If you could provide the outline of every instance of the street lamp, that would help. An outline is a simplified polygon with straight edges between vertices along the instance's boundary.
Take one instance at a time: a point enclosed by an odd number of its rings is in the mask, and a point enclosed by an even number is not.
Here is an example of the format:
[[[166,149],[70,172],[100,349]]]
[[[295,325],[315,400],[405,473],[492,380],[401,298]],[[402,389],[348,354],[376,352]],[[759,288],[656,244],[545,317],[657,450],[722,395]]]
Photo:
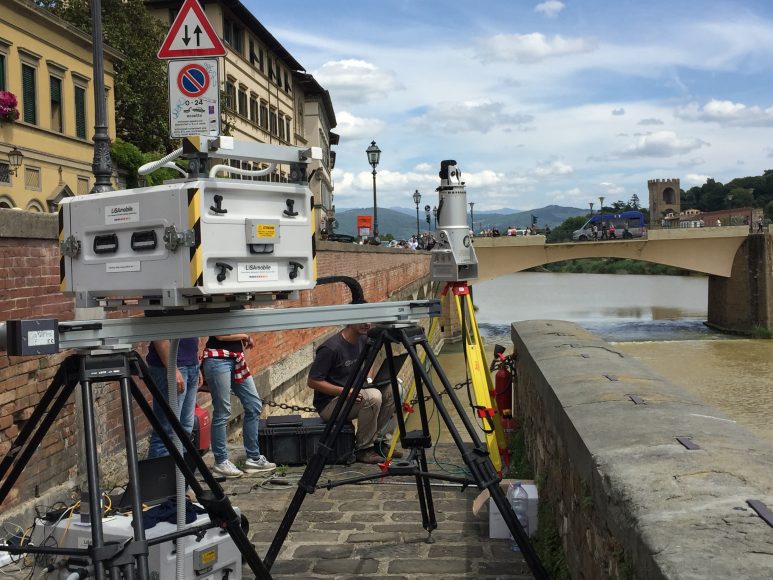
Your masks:
[[[431,210],[431,206],[429,205],[425,205],[424,207],[426,223],[428,224],[428,231],[429,233],[431,223],[430,214]]]
[[[94,80],[93,84],[95,104],[95,131],[93,139],[94,147],[92,165],[92,171],[95,177],[95,183],[90,193],[98,193],[111,191],[112,164],[110,153],[110,141],[107,128],[106,100],[104,82],[104,55],[101,8],[101,0],[92,0],[91,4],[93,64]]]
[[[373,169],[372,173],[373,179],[373,240],[376,241],[379,239],[378,234],[377,209],[376,182],[376,167],[379,163],[381,151],[373,140],[370,145],[366,150],[369,164],[371,165]]]
[[[593,210],[594,202],[589,202],[590,210],[591,217],[593,214]]]
[[[18,176],[18,169],[22,164],[24,156],[22,152],[15,146],[8,154],[9,166],[9,173],[13,173],[14,176]]]
[[[434,217],[434,230],[437,230],[437,217],[438,209],[436,205],[432,210]]]
[[[476,202],[469,202],[471,218],[471,229],[473,232],[473,236],[474,234],[474,215],[473,210],[475,203]]]
[[[413,195],[413,199],[416,206],[416,224],[417,230],[416,235],[418,240],[420,234],[419,215],[419,206],[421,199],[421,194],[416,189]]]
[[[599,199],[600,203],[599,208],[599,213],[602,214],[603,210],[603,208],[604,196],[600,196]]]

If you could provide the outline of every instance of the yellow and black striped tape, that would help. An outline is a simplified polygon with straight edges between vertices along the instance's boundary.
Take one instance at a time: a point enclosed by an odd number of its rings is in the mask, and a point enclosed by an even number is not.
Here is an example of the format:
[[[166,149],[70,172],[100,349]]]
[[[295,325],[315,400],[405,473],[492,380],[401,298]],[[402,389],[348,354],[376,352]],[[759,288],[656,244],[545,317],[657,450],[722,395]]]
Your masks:
[[[188,227],[194,231],[195,239],[195,244],[189,248],[190,254],[190,273],[191,287],[203,286],[203,268],[201,242],[201,223],[200,198],[201,194],[199,188],[190,188],[187,190],[188,200]]]
[[[65,292],[66,288],[65,255],[60,253],[59,268],[59,286],[60,292]],[[58,236],[60,251],[61,253],[61,245],[64,240],[64,224],[63,207],[60,205],[58,213]]]

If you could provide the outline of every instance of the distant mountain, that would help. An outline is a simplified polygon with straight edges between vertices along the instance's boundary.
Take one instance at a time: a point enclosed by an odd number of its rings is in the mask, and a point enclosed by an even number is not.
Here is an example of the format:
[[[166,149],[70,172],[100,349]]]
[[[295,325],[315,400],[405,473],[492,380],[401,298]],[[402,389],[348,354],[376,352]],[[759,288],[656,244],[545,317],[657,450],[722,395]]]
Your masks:
[[[531,224],[531,215],[537,216],[537,226],[541,229],[547,224],[553,227],[558,225],[570,217],[587,214],[587,210],[576,208],[552,205],[527,211],[513,212],[502,210],[498,212],[484,212],[480,214],[476,211],[474,215],[476,232],[484,228],[497,228],[503,233],[508,227],[513,226],[523,229]],[[402,208],[378,208],[379,231],[381,235],[391,234],[398,239],[406,239],[416,233],[416,211],[414,206],[412,211]],[[336,217],[338,224],[335,230],[338,233],[357,235],[356,228],[356,220],[358,215],[372,215],[372,207],[341,210],[337,210]],[[421,232],[426,232],[428,229],[422,204],[419,213],[419,226]],[[434,228],[434,216],[432,222],[429,227]]]

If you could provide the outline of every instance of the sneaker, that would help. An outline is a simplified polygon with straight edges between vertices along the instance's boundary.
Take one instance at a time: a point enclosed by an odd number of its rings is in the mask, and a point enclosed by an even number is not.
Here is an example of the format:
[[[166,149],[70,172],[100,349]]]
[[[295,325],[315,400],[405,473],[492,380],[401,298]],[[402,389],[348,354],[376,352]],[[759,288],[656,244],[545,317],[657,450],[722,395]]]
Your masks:
[[[356,454],[356,461],[360,463],[371,464],[378,464],[383,462],[384,458],[372,448],[367,449],[358,451]]]
[[[273,472],[277,467],[275,463],[269,462],[265,456],[261,455],[256,459],[247,458],[244,463],[243,469],[245,473],[266,473]]]
[[[383,440],[377,440],[374,444],[374,449],[381,457],[385,459],[389,451],[390,442]],[[394,450],[392,455],[392,459],[399,459],[403,458],[404,454],[400,448],[396,446]]]
[[[225,462],[215,464],[212,470],[215,473],[227,478],[238,478],[243,476],[244,472],[238,468],[232,463],[228,460],[223,461]]]

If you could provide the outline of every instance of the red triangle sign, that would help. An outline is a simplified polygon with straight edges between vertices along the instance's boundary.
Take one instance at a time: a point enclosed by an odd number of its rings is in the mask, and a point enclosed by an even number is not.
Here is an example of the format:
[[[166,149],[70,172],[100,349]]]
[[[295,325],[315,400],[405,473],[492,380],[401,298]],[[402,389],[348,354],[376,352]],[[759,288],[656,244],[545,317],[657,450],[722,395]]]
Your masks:
[[[157,55],[159,59],[168,59],[198,57],[216,57],[226,55],[226,50],[214,30],[197,0],[185,0],[166,37]]]

